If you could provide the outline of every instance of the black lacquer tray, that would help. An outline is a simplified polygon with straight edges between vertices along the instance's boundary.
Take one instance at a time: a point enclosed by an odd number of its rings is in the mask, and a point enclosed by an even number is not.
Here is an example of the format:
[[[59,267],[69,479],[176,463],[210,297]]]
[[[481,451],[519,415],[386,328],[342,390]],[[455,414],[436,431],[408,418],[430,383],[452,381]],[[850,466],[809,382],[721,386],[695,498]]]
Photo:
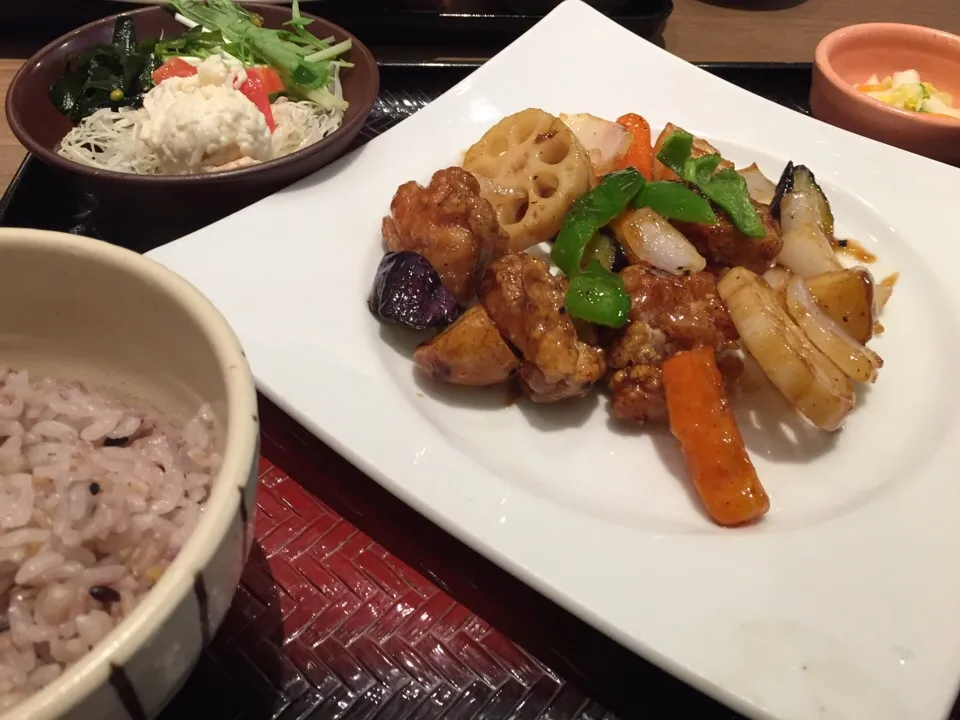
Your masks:
[[[739,716],[653,667],[550,602],[434,526],[349,465],[262,397],[263,452],[254,548],[235,601],[220,632],[187,683],[162,716],[162,720],[300,720],[326,718],[357,720],[452,718],[467,720],[609,720],[622,719],[733,720]],[[171,213],[163,223],[130,225],[124,208],[112,207],[80,189],[66,176],[28,157],[0,201],[0,226],[25,226],[78,233],[144,251],[198,229],[197,221]],[[476,68],[477,63],[383,63],[381,95],[356,144],[363,144],[419,110]],[[799,112],[807,113],[810,65],[707,64],[707,71]],[[222,215],[238,209],[224,204]]]
[[[137,210],[104,204],[75,184],[71,178],[28,157],[24,162],[0,203],[0,225],[32,227],[63,231],[90,236],[143,252],[199,229],[200,225],[193,218],[167,214],[163,222],[149,224],[133,223]],[[475,69],[478,63],[420,63],[381,64],[381,94],[355,145],[361,145],[416,112]],[[731,82],[800,112],[806,113],[810,79],[810,65],[756,64],[705,64],[703,68]],[[226,197],[219,214],[224,216],[237,210]]]
[[[300,0],[302,10],[328,19],[348,29],[369,46],[376,46],[378,59],[397,52],[403,56],[434,57],[489,57],[535,24],[557,0]],[[143,6],[128,2],[111,2],[104,0],[2,0],[0,14],[6,22],[0,27],[0,41],[28,53],[80,25],[107,15]],[[634,33],[657,42],[673,7],[673,0],[587,0]]]

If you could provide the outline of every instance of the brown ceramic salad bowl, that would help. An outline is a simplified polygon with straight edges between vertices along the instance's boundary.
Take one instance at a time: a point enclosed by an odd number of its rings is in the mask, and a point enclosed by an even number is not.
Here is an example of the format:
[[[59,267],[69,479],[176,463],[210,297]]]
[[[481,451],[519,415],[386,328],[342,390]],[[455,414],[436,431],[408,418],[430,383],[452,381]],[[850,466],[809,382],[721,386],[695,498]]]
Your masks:
[[[262,198],[322,168],[344,153],[361,129],[379,92],[379,72],[372,54],[355,36],[331,22],[303,13],[313,21],[308,28],[315,36],[352,40],[352,47],[345,58],[354,65],[341,72],[344,99],[349,103],[339,129],[318,142],[284,156],[239,169],[191,174],[133,174],[90,167],[59,156],[56,149],[73,124],[50,100],[50,87],[63,73],[71,56],[99,43],[110,43],[118,14],[82,26],[47,45],[26,62],[14,78],[6,97],[7,120],[15,136],[37,159],[75,178],[102,203],[108,203],[117,213],[131,218],[159,210],[168,213],[209,215],[210,221]],[[121,14],[132,20],[138,38],[176,37],[187,30],[164,7],[148,7]],[[279,29],[292,15],[289,7],[270,5],[244,5],[262,17],[264,27]]]

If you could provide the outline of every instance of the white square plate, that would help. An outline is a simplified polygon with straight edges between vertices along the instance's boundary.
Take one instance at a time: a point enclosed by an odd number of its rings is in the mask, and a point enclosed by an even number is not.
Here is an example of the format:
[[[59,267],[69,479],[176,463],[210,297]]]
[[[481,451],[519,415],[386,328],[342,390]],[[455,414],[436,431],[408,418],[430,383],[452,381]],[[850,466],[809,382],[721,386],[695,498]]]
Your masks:
[[[187,277],[215,302],[240,334],[262,390],[307,427],[413,507],[554,600],[650,660],[753,718],[938,719],[947,716],[960,676],[960,443],[957,375],[960,242],[956,236],[960,198],[959,170],[837,130],[736,88],[638,38],[577,0],[568,0],[514,44],[424,110],[327,169],[223,221],[153,252],[152,256]],[[645,115],[656,130],[670,120],[710,140],[740,166],[756,160],[769,177],[777,177],[788,158],[813,168],[831,199],[841,235],[857,239],[881,257],[878,277],[893,269],[903,274],[883,318],[887,331],[874,345],[887,363],[842,432],[828,436],[810,430],[781,407],[743,407],[740,420],[756,467],[772,499],[771,511],[759,526],[722,531],[705,519],[686,489],[681,461],[665,430],[617,431],[600,400],[534,409],[523,403],[506,408],[501,394],[482,391],[437,393],[417,380],[407,351],[371,317],[365,302],[381,252],[380,222],[398,185],[450,165],[498,119],[529,106],[612,118],[631,110]]]

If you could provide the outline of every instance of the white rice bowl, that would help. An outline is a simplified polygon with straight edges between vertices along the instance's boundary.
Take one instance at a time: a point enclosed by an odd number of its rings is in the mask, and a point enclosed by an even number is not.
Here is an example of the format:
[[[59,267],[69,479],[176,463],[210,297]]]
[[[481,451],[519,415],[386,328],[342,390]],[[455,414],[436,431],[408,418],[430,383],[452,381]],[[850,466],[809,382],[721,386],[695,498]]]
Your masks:
[[[183,684],[230,607],[251,542],[259,462],[259,423],[255,385],[238,339],[218,311],[192,285],[147,257],[86,238],[35,230],[0,228],[0,487],[0,716],[5,720],[79,720],[154,717]]]
[[[160,579],[197,525],[221,459],[213,446],[213,414],[207,405],[180,432],[148,408],[135,408],[86,390],[82,385],[49,378],[31,382],[27,372],[0,369],[0,494],[0,711],[7,710],[60,676],[64,668],[82,657],[137,606],[140,600]]]

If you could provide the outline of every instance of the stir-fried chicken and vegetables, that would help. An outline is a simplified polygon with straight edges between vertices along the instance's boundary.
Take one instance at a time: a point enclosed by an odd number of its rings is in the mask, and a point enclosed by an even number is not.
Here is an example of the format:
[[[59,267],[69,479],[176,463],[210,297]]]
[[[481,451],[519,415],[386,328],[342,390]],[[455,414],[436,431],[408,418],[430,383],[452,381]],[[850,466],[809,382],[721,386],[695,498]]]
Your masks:
[[[809,168],[789,162],[776,185],[754,165],[739,171],[709,143],[669,123],[654,142],[648,122],[632,113],[612,122],[585,114],[558,117],[530,108],[497,122],[466,154],[462,166],[437,170],[426,187],[411,181],[398,188],[382,228],[387,251],[378,267],[369,304],[377,318],[418,331],[437,331],[418,346],[412,358],[418,370],[439,381],[474,387],[513,383],[534,403],[563,402],[605,387],[614,419],[628,423],[670,423],[706,512],[721,526],[738,526],[758,520],[769,510],[769,500],[747,453],[727,396],[750,357],[797,412],[823,431],[836,432],[855,405],[855,383],[874,383],[883,360],[866,345],[880,328],[877,318],[891,291],[893,282],[876,283],[864,265],[848,267],[839,257],[856,245],[836,237],[830,203]],[[541,251],[548,243],[550,263]]]

